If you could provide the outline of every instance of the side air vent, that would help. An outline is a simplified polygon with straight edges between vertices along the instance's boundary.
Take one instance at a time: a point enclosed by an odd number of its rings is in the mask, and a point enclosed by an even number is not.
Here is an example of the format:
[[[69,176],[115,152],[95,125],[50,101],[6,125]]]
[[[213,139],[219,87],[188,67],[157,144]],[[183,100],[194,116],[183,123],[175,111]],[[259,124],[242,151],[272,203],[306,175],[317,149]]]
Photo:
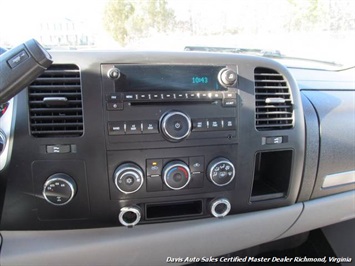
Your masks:
[[[261,131],[268,130],[272,130],[289,129],[293,127],[293,113],[292,100],[289,87],[283,75],[271,69],[259,67],[255,69],[254,75],[255,79],[255,96],[256,118],[256,129]]]
[[[36,137],[70,137],[81,136],[83,133],[83,122],[82,99],[80,77],[80,71],[77,65],[53,65],[49,68],[28,87],[30,124],[31,134]]]

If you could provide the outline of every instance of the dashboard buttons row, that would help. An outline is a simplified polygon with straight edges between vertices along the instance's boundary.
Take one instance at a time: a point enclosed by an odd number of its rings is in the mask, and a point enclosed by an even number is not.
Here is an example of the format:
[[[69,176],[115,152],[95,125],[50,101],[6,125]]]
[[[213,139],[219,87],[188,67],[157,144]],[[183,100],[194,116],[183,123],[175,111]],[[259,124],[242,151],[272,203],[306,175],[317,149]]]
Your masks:
[[[193,119],[193,126],[192,131],[209,131],[228,130],[235,130],[236,128],[236,119],[234,118],[218,118],[206,119],[203,118],[199,119]]]
[[[109,135],[125,135],[144,134],[154,134],[159,133],[158,126],[158,121],[116,121],[112,122],[108,122],[108,131]]]
[[[138,93],[111,93],[106,95],[106,111],[120,111],[124,109],[124,102],[153,102],[188,101],[210,101],[221,100],[222,106],[225,107],[236,107],[237,103],[236,96],[236,92],[167,92],[145,93],[140,92]]]

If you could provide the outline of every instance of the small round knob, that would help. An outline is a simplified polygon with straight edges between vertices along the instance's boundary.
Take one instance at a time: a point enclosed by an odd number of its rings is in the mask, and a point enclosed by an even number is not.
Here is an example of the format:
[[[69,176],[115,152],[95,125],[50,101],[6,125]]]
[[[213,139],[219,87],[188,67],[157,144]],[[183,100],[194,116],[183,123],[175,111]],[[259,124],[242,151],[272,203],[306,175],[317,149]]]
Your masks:
[[[164,116],[161,120],[160,127],[161,127],[161,131],[166,138],[170,141],[175,142],[180,141],[184,139],[190,134],[191,130],[191,121],[189,117],[185,114],[181,112],[175,111],[171,112],[170,112]]]
[[[115,170],[113,178],[116,186],[120,191],[126,194],[134,193],[135,192],[139,190],[142,186],[144,181],[143,176],[143,172],[140,167],[135,164],[131,163],[126,163],[121,165]]]
[[[109,78],[115,80],[119,79],[121,74],[120,75],[120,70],[116,68],[113,68],[109,69],[107,74]]]
[[[215,159],[210,162],[207,169],[208,177],[216,186],[223,186],[227,185],[232,182],[235,176],[235,169],[233,164],[227,159],[220,157]]]
[[[163,178],[164,182],[169,188],[174,190],[178,190],[182,189],[187,186],[190,181],[191,177],[190,171],[188,166],[184,163],[180,161],[172,161],[167,164],[163,169]]]
[[[221,218],[225,216],[229,213],[231,209],[231,205],[229,201],[228,200],[224,198],[219,198],[221,199],[215,199],[210,202],[210,212],[213,216],[217,218]]]
[[[121,224],[128,227],[132,227],[139,223],[139,222],[141,218],[141,211],[139,207],[133,206],[135,207],[125,207],[121,208],[120,212],[118,217]]]
[[[0,132],[0,153],[1,155],[4,150],[6,145],[6,138],[5,134],[1,131]]]
[[[75,182],[73,178],[66,174],[62,173],[58,173],[53,175],[48,178],[44,185],[42,194],[43,194],[45,200],[53,205],[60,206],[68,204],[73,198],[76,193],[77,187]]]
[[[224,86],[230,86],[234,84],[237,80],[237,74],[234,70],[230,69],[222,69],[219,74],[219,79],[220,83]]]

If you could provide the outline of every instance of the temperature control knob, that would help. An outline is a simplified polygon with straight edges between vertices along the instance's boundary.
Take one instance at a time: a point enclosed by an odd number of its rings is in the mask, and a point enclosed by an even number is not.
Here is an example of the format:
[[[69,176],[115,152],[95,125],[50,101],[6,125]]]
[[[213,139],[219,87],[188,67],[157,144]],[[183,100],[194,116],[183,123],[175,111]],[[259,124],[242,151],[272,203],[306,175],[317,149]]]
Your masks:
[[[209,179],[217,186],[223,186],[227,185],[232,182],[235,176],[235,169],[233,164],[227,159],[220,157],[213,160],[209,163],[207,171]]]
[[[178,190],[182,189],[187,186],[190,181],[191,177],[190,171],[188,166],[184,163],[180,161],[172,161],[167,164],[163,169],[163,178],[164,182],[169,188],[174,190]]]
[[[49,177],[45,183],[43,189],[43,195],[46,201],[54,205],[59,206],[65,205],[69,203],[73,198],[76,192],[77,188],[76,184],[73,178],[66,174],[62,173],[58,173]]]
[[[126,194],[128,194],[133,193],[137,191],[142,187],[144,179],[143,178],[143,173],[140,167],[135,164],[131,163],[126,163],[121,165],[115,170],[113,178],[116,186],[120,191]]]
[[[191,130],[191,121],[189,117],[185,114],[181,112],[175,111],[171,112],[170,112],[164,116],[161,120],[160,127],[161,127],[161,131],[166,139],[172,142],[176,142],[180,141],[184,139],[190,134]]]

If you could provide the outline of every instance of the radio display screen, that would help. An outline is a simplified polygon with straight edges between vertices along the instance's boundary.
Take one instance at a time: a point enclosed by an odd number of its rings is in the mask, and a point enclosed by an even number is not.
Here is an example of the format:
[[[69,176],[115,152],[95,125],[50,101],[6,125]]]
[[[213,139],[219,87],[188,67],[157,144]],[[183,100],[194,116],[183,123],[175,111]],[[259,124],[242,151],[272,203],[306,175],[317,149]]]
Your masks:
[[[117,82],[118,89],[122,91],[162,91],[166,90],[177,91],[181,90],[192,91],[214,91],[227,90],[222,86],[221,86],[218,80],[218,75],[220,71],[225,66],[213,66],[179,65],[115,65],[120,70],[121,75]]]

